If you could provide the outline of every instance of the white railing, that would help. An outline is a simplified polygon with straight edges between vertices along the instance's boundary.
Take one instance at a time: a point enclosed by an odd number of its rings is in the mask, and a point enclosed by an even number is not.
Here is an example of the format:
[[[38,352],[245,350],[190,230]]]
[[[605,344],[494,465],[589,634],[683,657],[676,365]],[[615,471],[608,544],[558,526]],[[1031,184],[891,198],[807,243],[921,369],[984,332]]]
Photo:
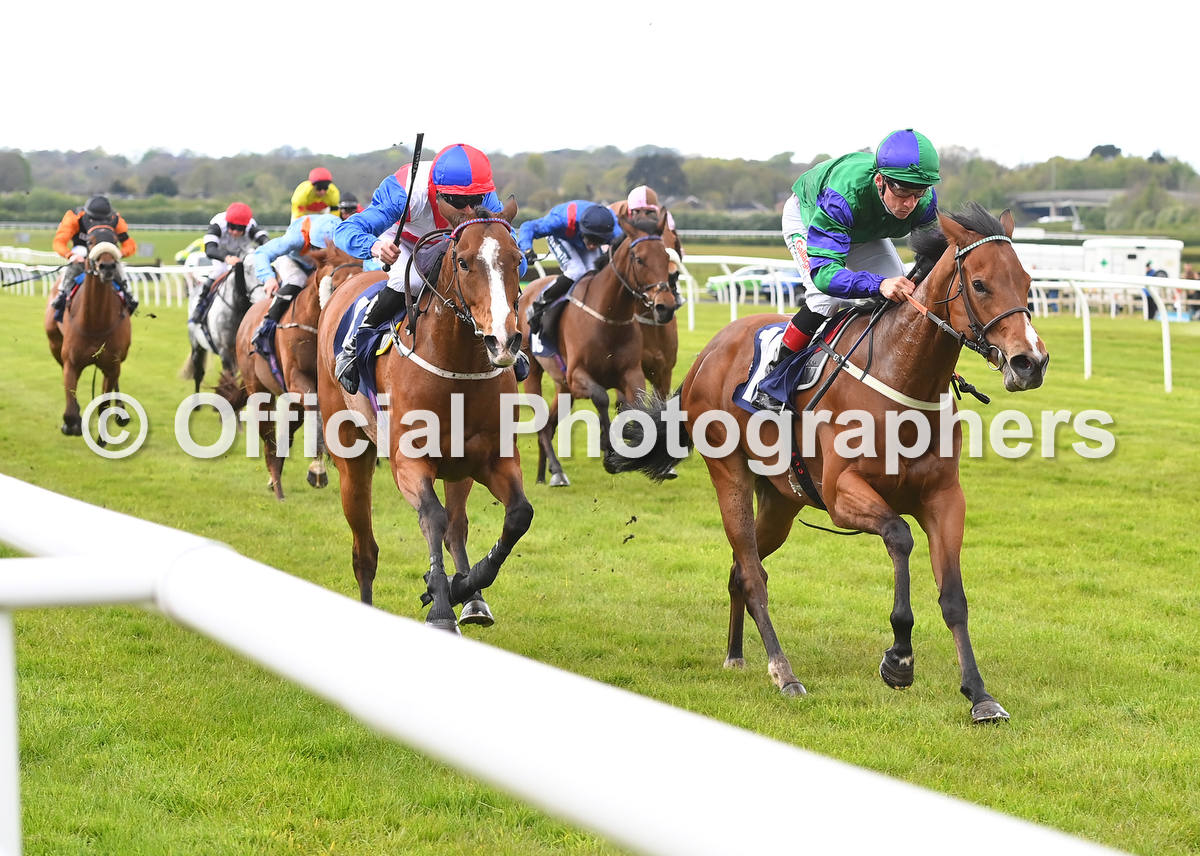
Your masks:
[[[139,266],[125,265],[129,288],[144,307],[186,305],[188,295],[189,275],[195,275],[199,270],[181,265],[157,266]],[[10,261],[0,261],[0,283],[15,283],[9,286],[0,287],[0,293],[47,296],[61,274],[55,272],[65,264],[65,260],[50,252],[51,261],[30,263]],[[48,275],[38,278],[33,276],[41,271]]]
[[[996,851],[1090,854],[1112,852],[1091,843],[812,753],[378,610],[254,561],[217,542],[99,508],[0,474],[0,540],[39,558],[0,559],[0,695],[0,853],[20,853],[15,680],[11,609],[121,603],[143,604],[239,653],[341,707],[378,731],[637,852],[686,856],[795,852],[799,841],[811,852],[961,853],[963,841],[980,840]],[[908,833],[899,837],[888,823],[863,822],[864,806],[904,819]],[[736,809],[744,783],[752,783],[752,815]],[[478,700],[487,699],[488,729],[478,728]],[[63,539],[58,521],[72,519],[72,538]],[[124,544],[118,557],[105,545]]]
[[[1153,301],[1161,327],[1164,387],[1167,394],[1173,390],[1170,322],[1172,318],[1163,295],[1170,289],[1176,320],[1186,320],[1185,299],[1186,290],[1200,285],[1196,281],[1151,277],[1109,275],[1071,271],[1034,269],[1032,274],[1031,304],[1036,314],[1049,314],[1051,304],[1061,299],[1047,293],[1055,290],[1070,289],[1074,297],[1075,313],[1082,321],[1084,379],[1092,377],[1091,304],[1105,305],[1113,317],[1123,308],[1130,309],[1139,305],[1144,318],[1149,319],[1149,301]]]

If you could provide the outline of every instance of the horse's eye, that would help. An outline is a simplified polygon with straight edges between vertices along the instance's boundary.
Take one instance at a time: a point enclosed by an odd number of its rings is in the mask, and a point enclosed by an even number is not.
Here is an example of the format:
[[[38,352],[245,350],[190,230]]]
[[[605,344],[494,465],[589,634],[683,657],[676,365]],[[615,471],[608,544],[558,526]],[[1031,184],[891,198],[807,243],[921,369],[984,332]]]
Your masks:
[[[634,259],[636,263],[640,265],[645,265],[646,263],[641,257],[634,255]]]
[[[467,261],[463,258],[459,258],[458,265],[461,270],[465,272],[469,271],[469,265]]]
[[[988,292],[986,286],[982,280],[976,279],[971,282],[975,292],[981,295],[986,295]]]

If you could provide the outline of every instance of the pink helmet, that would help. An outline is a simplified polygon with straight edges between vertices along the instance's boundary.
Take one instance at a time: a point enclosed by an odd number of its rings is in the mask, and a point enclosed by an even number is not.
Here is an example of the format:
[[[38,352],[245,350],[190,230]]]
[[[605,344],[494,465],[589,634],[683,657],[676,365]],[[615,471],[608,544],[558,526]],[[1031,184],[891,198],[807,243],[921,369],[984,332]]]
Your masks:
[[[641,185],[631,190],[627,198],[627,203],[629,211],[651,208],[657,210],[659,209],[657,193],[654,190],[646,185]]]
[[[228,207],[226,213],[226,222],[231,225],[248,226],[253,216],[251,207],[246,204],[241,202],[235,202]]]

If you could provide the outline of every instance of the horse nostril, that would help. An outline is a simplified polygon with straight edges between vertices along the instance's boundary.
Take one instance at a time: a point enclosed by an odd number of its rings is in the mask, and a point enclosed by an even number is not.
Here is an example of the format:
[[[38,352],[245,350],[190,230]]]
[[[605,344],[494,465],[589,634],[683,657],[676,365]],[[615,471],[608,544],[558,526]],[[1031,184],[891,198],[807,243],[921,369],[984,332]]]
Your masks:
[[[1016,355],[1010,359],[1010,365],[1013,371],[1020,376],[1024,377],[1030,375],[1034,370],[1034,362],[1024,355]]]
[[[521,348],[522,340],[523,338],[521,332],[517,331],[508,338],[507,345],[507,349],[510,353],[514,353]]]
[[[488,334],[484,336],[484,343],[489,352],[494,353],[498,351],[498,340],[496,336]]]

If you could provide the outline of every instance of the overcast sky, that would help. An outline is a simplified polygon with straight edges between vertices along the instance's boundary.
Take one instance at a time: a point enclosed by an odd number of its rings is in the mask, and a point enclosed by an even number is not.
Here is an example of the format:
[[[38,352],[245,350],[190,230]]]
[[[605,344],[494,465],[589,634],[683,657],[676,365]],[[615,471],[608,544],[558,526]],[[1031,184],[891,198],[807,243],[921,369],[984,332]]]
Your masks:
[[[115,5],[27,1],[5,13],[4,124],[0,147],[61,150],[93,148],[135,157],[152,147],[220,156],[286,146],[343,156],[408,143],[422,130],[431,146],[463,141],[501,153],[653,144],[691,155],[761,159],[789,150],[800,161],[872,146],[896,127],[916,127],[941,148],[960,146],[1010,167],[1053,157],[1083,158],[1097,144],[1111,144],[1142,158],[1157,150],[1200,168],[1199,11],[1189,3],[1076,3],[969,0],[792,0],[788,2],[692,3],[610,0],[425,0],[388,3],[210,0],[198,4],[131,0]]]

